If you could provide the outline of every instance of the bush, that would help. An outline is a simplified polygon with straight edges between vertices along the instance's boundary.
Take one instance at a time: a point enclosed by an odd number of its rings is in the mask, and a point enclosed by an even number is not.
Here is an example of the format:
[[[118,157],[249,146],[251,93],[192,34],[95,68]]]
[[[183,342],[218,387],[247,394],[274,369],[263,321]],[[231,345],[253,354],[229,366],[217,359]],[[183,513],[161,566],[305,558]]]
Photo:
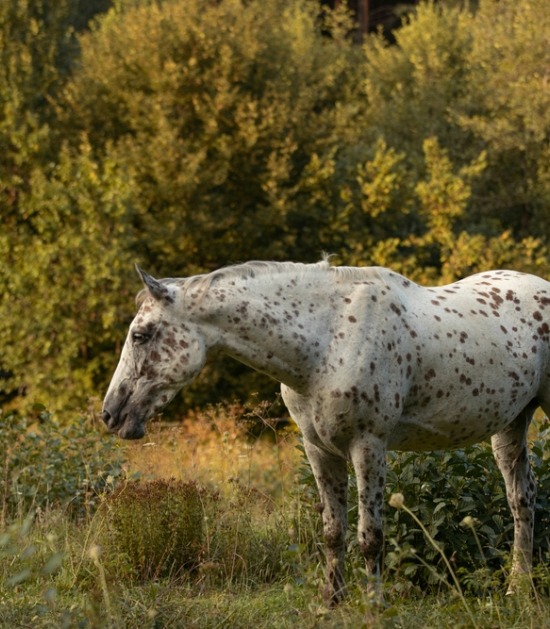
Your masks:
[[[76,518],[94,510],[98,505],[98,496],[108,486],[112,486],[123,474],[121,456],[112,440],[103,438],[94,430],[89,418],[79,418],[71,424],[63,427],[42,407],[36,406],[36,417],[25,417],[15,413],[0,413],[0,461],[2,477],[0,488],[2,521],[36,510],[41,510],[52,507],[63,506]]]
[[[142,582],[162,578],[177,579],[190,576],[200,583],[237,582],[241,583],[270,582],[279,576],[284,569],[282,559],[288,544],[286,529],[270,525],[258,495],[254,492],[245,492],[236,486],[234,496],[226,498],[195,483],[172,479],[159,479],[151,481],[132,482],[119,486],[113,493],[107,496],[101,511],[104,515],[98,533],[98,545],[103,548],[106,568],[113,578],[122,576]],[[263,511],[260,517],[255,516],[258,507]]]
[[[491,447],[484,443],[461,450],[415,454],[409,453],[390,454],[387,493],[402,492],[407,505],[426,527],[432,537],[444,551],[458,573],[466,574],[487,568],[496,571],[506,566],[512,549],[514,527],[511,513],[507,503],[504,481],[494,461]],[[385,523],[388,546],[386,565],[389,569],[401,571],[415,582],[433,584],[439,581],[441,558],[409,516],[400,510],[389,510]],[[550,432],[546,427],[531,445],[531,461],[538,484],[535,524],[534,545],[534,562],[547,560],[550,547],[548,533],[550,522],[550,471],[544,457],[545,440]]]
[[[130,575],[141,581],[165,577],[179,577],[186,571],[197,567],[202,554],[204,539],[204,516],[203,501],[206,495],[195,483],[180,481],[159,479],[147,482],[132,481],[121,485],[105,499],[102,509],[105,516],[105,525],[100,534],[102,544],[109,556],[116,555],[128,569]]]
[[[386,504],[391,494],[398,492],[404,495],[406,505],[424,525],[431,536],[443,550],[456,572],[467,582],[473,574],[488,570],[492,575],[506,566],[512,547],[514,526],[512,516],[507,503],[504,481],[495,463],[489,444],[478,444],[462,450],[417,453],[405,452],[389,452],[386,494]],[[384,525],[386,542],[384,564],[388,573],[422,589],[433,587],[449,577],[441,557],[416,523],[404,511],[387,508]],[[550,427],[545,426],[531,445],[531,461],[538,484],[538,496],[536,506],[534,545],[535,564],[548,561],[550,548],[550,468],[544,454],[546,441],[550,433]],[[357,496],[354,476],[350,476],[349,511],[349,544],[353,552],[351,557],[360,557],[356,539],[357,511]],[[309,491],[300,490],[312,509],[318,501],[318,494],[312,490],[315,481],[309,467],[304,461],[301,479]],[[318,536],[322,532],[319,517]]]
[[[509,552],[513,531],[513,520],[507,504],[503,480],[495,464],[489,445],[476,445],[464,450],[424,453],[392,453],[388,479],[388,493],[401,492],[405,496],[406,504],[425,526],[432,537],[444,551],[454,568],[473,570],[486,566],[496,569],[501,568]],[[446,576],[441,557],[410,517],[403,511],[388,509],[385,525],[387,540],[386,568],[396,571],[415,583],[434,585],[441,580],[441,573]],[[469,527],[462,524],[466,515],[475,519],[475,536]]]

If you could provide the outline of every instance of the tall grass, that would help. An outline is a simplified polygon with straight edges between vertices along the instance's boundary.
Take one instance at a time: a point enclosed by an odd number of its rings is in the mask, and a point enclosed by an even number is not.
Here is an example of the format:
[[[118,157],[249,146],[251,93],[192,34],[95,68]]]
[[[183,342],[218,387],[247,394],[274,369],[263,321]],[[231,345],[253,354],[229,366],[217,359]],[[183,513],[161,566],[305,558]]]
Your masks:
[[[389,508],[386,517],[387,544],[384,577],[388,609],[373,608],[364,593],[365,574],[354,540],[354,507],[350,506],[349,598],[338,610],[325,610],[319,591],[325,576],[316,489],[300,450],[298,436],[292,429],[276,430],[274,422],[265,419],[265,407],[243,410],[234,404],[187,417],[182,426],[154,424],[145,442],[123,444],[106,435],[88,419],[70,428],[4,416],[3,430],[13,437],[2,455],[8,464],[2,485],[20,492],[5,497],[6,511],[0,541],[0,627],[50,627],[309,627],[321,624],[355,627],[441,626],[548,627],[550,577],[543,536],[544,513],[538,525],[538,560],[532,592],[504,598],[502,583],[509,531],[495,520],[499,496],[478,493],[477,486],[496,493],[485,449],[472,451],[470,467],[461,453],[393,459],[390,474],[391,491],[402,491],[409,512]],[[26,464],[24,452],[35,465],[37,442],[49,449],[43,456],[47,470],[36,466],[32,497],[20,490],[22,478],[32,478],[31,464]],[[535,436],[534,462],[542,483],[539,502],[546,500],[546,463],[541,434]],[[71,450],[75,433],[80,454],[63,463],[54,460]],[[471,478],[456,495],[461,470]],[[13,443],[21,444],[16,466]],[[441,467],[447,469],[448,481],[443,481]],[[69,482],[56,474],[62,468]],[[41,482],[48,474],[55,482]]]

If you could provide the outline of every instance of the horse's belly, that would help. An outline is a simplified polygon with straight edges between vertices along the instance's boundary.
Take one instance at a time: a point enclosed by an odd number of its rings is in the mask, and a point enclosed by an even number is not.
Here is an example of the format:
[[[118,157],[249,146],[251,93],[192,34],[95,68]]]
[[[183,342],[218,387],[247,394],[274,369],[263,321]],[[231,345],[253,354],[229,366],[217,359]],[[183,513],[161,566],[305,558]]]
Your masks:
[[[510,411],[502,414],[497,417],[488,413],[484,416],[466,414],[462,416],[454,415],[451,410],[444,411],[436,416],[430,416],[425,413],[407,415],[403,415],[397,423],[388,440],[388,449],[397,450],[424,451],[464,447],[487,439],[504,428],[519,414],[511,409]]]
[[[388,448],[402,450],[428,450],[461,447],[485,440],[505,428],[539,395],[542,372],[544,368],[546,350],[542,345],[536,346],[533,341],[517,338],[508,346],[499,345],[490,334],[491,330],[483,330],[484,336],[477,330],[472,329],[459,348],[441,338],[436,353],[425,352],[422,363],[410,384],[409,392],[403,397],[404,403],[401,416],[397,419],[388,441]]]
[[[413,451],[422,451],[439,450],[465,446],[481,441],[491,436],[485,432],[487,431],[479,432],[469,437],[437,430],[431,426],[422,426],[415,423],[404,420],[399,423],[395,431],[390,437],[388,444],[388,449],[392,450]]]

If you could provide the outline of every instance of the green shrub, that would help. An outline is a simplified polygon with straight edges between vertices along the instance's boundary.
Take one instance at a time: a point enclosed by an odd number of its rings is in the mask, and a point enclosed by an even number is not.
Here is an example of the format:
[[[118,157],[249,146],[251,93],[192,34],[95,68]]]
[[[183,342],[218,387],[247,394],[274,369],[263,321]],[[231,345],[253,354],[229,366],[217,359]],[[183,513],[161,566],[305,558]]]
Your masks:
[[[108,486],[112,486],[123,474],[121,454],[112,440],[103,438],[93,427],[89,418],[79,418],[69,425],[62,426],[42,407],[35,407],[36,417],[25,417],[15,413],[0,413],[0,462],[2,478],[0,485],[1,515],[3,522],[21,513],[25,515],[34,510],[63,506],[76,518],[97,508],[99,494]]]
[[[399,491],[405,496],[406,504],[425,526],[432,537],[444,551],[454,568],[474,570],[487,566],[496,569],[501,568],[508,554],[513,533],[513,520],[507,504],[503,480],[496,466],[489,446],[478,444],[465,450],[391,454],[388,475],[388,495]],[[387,544],[386,567],[399,573],[417,584],[438,584],[442,576],[447,577],[440,555],[425,537],[419,526],[404,512],[388,508],[385,523]],[[475,533],[462,523],[467,515],[475,520]]]
[[[481,443],[462,450],[422,453],[390,453],[387,493],[401,492],[408,507],[426,527],[432,537],[444,551],[457,573],[466,574],[487,569],[493,572],[506,566],[512,548],[514,527],[511,513],[507,503],[504,481],[494,461],[490,444]],[[392,570],[398,570],[415,582],[432,584],[439,582],[443,569],[440,556],[407,514],[401,511],[388,509],[385,525],[387,540],[386,566]],[[535,562],[548,559],[550,546],[548,532],[550,524],[550,473],[548,462],[544,460],[544,448],[550,429],[545,427],[531,445],[531,461],[538,484],[535,524],[534,547]]]
[[[404,495],[406,505],[423,524],[431,536],[443,550],[453,568],[465,583],[473,587],[472,575],[484,575],[485,583],[492,583],[501,569],[505,568],[512,548],[514,526],[512,516],[507,503],[504,481],[494,461],[490,445],[483,443],[461,450],[418,453],[408,452],[389,452],[386,494],[386,504],[391,494],[399,492]],[[416,523],[403,511],[386,507],[384,524],[386,541],[384,563],[387,574],[424,589],[436,586],[449,577],[441,557]],[[550,428],[545,425],[531,445],[531,461],[538,485],[535,522],[534,551],[535,564],[548,561],[550,548],[550,468],[545,450]],[[349,511],[349,543],[352,560],[361,558],[356,541],[357,509],[357,496],[355,478],[350,474]],[[304,461],[301,483],[307,491],[300,489],[301,494],[312,510],[318,502],[318,494],[313,490],[314,480],[308,464]],[[316,534],[321,535],[320,517]]]
[[[122,484],[106,497],[103,507],[105,522],[100,534],[100,543],[106,552],[107,557],[117,556],[116,562],[110,562],[112,566],[124,566],[130,576],[140,581],[165,577],[179,577],[185,572],[197,567],[201,558],[204,542],[204,514],[203,501],[209,498],[206,492],[191,482],[160,479],[146,482],[134,481]]]

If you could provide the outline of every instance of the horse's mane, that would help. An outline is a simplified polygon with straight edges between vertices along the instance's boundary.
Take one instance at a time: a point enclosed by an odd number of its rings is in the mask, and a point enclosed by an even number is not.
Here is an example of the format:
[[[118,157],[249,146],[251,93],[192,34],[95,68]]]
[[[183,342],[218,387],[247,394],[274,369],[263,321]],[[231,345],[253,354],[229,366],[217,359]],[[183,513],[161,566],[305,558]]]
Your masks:
[[[262,276],[289,273],[298,273],[302,275],[314,270],[319,271],[327,270],[330,266],[327,260],[324,259],[316,264],[309,264],[290,262],[278,262],[254,260],[239,264],[227,266],[207,274],[194,276],[184,280],[183,287],[187,290],[194,289],[200,292],[206,291],[214,284],[221,280],[225,281],[229,281],[237,279],[247,279]]]
[[[226,281],[284,274],[290,274],[305,277],[311,274],[329,274],[340,279],[357,280],[364,280],[373,276],[373,271],[377,276],[379,272],[379,267],[363,267],[331,266],[328,255],[318,262],[314,263],[284,262],[262,261],[255,260],[228,266],[206,274],[194,276],[180,280],[166,280],[170,281],[177,281],[185,291],[193,289],[200,293],[207,291],[210,287],[219,281]]]
[[[379,267],[364,267],[330,266],[329,256],[325,256],[317,263],[279,262],[255,260],[227,266],[209,273],[182,278],[166,278],[159,281],[169,285],[176,285],[186,293],[193,290],[198,296],[203,296],[213,285],[220,281],[227,281],[285,274],[291,274],[304,277],[310,274],[330,274],[335,277],[352,281],[359,281],[373,278],[373,272],[378,275]],[[141,301],[143,297],[143,290],[136,299]]]

